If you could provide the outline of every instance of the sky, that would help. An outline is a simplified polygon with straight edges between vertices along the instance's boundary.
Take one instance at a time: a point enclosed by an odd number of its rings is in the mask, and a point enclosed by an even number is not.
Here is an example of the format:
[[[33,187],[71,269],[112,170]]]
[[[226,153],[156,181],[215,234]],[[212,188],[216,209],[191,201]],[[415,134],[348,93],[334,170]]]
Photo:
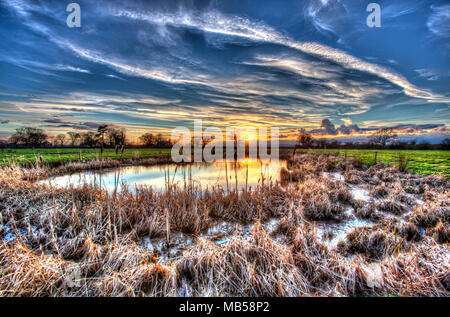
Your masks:
[[[240,127],[278,126],[283,139],[293,138],[300,127],[318,136],[342,138],[361,138],[382,127],[394,128],[398,133],[410,138],[422,138],[436,142],[450,135],[450,5],[448,1],[418,0],[397,0],[377,1],[381,8],[381,27],[368,28],[366,7],[372,1],[346,0],[247,1],[243,0],[211,1],[117,1],[111,0],[77,1],[81,9],[81,27],[70,28],[66,25],[68,0],[42,1],[0,0],[0,138],[6,138],[18,128],[26,126],[40,127],[52,135],[71,131],[90,131],[102,123],[126,128],[132,140],[146,132],[169,134],[173,128],[183,126],[192,128],[194,119],[203,119],[203,126]]]

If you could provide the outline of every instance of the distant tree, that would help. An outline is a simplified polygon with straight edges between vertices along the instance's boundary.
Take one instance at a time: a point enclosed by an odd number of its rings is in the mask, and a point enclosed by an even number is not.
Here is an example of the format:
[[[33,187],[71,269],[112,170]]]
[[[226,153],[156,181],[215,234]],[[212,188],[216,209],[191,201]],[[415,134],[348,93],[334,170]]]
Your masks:
[[[307,148],[311,146],[313,139],[311,135],[311,134],[306,133],[302,128],[297,136],[297,144],[304,148]]]
[[[156,140],[155,136],[151,133],[145,133],[139,137],[140,142],[144,145],[148,147],[154,147],[156,144]]]
[[[372,135],[370,139],[372,143],[377,144],[379,144],[385,147],[387,142],[388,141],[397,137],[397,134],[394,133],[393,129],[385,128],[379,130]]]
[[[422,141],[416,146],[418,148],[416,149],[423,150],[429,150],[430,148],[430,143],[428,141],[424,140]]]
[[[109,128],[107,131],[107,135],[109,139],[109,144],[112,146],[117,146],[121,145],[125,143],[125,135],[126,137],[125,129],[123,129]]]
[[[307,148],[311,147],[313,139],[311,135],[311,134],[306,133],[305,129],[300,129],[298,134],[297,137],[296,143],[294,147],[293,155],[295,155],[296,151],[296,150],[299,146],[303,148]]]
[[[124,128],[120,129],[113,128],[109,128],[107,131],[108,139],[109,137],[109,142],[110,146],[114,146],[116,151],[116,155],[118,153],[119,147],[122,147],[122,153],[126,140],[126,131]]]
[[[450,150],[450,138],[447,138],[443,140],[440,145],[441,145],[441,149],[446,150]]]
[[[123,154],[125,148],[126,140],[126,130],[127,129],[123,128],[121,129],[120,130],[120,138],[119,138],[121,149],[121,153]],[[116,154],[117,154],[118,148],[117,146],[116,150]]]
[[[75,142],[81,137],[79,133],[75,132],[67,132],[67,134],[68,134],[71,141],[71,145],[74,146]]]
[[[340,147],[340,143],[336,140],[335,139],[328,142],[327,143],[328,148],[333,149],[338,149]]]
[[[56,136],[52,137],[48,137],[50,138],[48,140],[51,145],[56,146],[58,145],[58,139],[57,141]]]
[[[64,144],[64,142],[66,138],[65,134],[59,134],[55,137],[55,141],[60,143],[61,146],[65,145]]]
[[[158,135],[157,133],[156,140],[156,146],[158,147],[162,147],[164,140],[164,138],[162,134],[160,132]]]
[[[314,140],[315,143],[318,148],[325,148],[327,144],[327,140],[325,138],[322,138]]]
[[[97,142],[96,134],[92,132],[87,132],[82,134],[81,133],[81,138],[82,144],[89,147],[93,147]]]
[[[96,136],[99,141],[100,141],[101,145],[101,152],[103,155],[104,146],[105,142],[104,141],[105,134],[107,133],[108,129],[108,125],[101,125],[97,128],[97,132]]]
[[[16,146],[23,143],[24,144],[26,143],[26,139],[22,136],[17,133],[8,138],[8,144],[15,146]]]
[[[28,144],[32,145],[33,146],[39,146],[47,140],[47,134],[45,134],[44,130],[36,128],[25,128],[26,133],[28,140]]]
[[[15,134],[11,136],[9,142],[14,145],[23,144],[30,146],[40,146],[46,141],[48,137],[42,129],[34,128],[30,127],[21,128],[17,129]]]

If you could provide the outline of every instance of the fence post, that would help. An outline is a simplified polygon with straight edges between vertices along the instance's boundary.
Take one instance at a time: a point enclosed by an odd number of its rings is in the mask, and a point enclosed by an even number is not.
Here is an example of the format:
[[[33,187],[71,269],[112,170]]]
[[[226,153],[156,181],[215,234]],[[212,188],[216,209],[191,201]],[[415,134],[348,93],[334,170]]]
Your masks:
[[[377,151],[375,151],[374,156],[374,165],[378,164],[377,163]]]

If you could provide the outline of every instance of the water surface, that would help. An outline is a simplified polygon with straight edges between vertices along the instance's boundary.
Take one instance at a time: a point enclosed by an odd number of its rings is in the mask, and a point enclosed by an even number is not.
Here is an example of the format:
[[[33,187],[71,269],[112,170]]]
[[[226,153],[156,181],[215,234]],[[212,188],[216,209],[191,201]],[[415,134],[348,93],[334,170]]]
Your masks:
[[[280,180],[280,169],[286,166],[286,161],[278,161],[264,162],[257,160],[251,160],[247,159],[239,162],[196,163],[188,164],[164,164],[149,166],[129,166],[113,169],[90,171],[61,176],[53,177],[43,182],[59,187],[78,186],[85,184],[85,183],[99,186],[111,192],[116,188],[120,191],[125,183],[131,191],[140,186],[150,187],[156,191],[165,191],[168,183],[181,187],[192,185],[202,190],[220,187],[226,190],[235,190],[250,189],[262,183],[275,182]]]

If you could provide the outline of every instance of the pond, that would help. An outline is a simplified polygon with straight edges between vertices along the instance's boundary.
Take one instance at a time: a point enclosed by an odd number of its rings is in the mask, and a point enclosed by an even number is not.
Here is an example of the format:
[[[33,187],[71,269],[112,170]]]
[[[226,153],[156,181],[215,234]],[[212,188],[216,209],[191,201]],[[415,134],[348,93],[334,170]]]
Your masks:
[[[188,164],[164,164],[149,166],[127,166],[114,169],[101,170],[81,172],[68,175],[53,177],[42,182],[58,187],[79,186],[85,184],[92,184],[108,190],[109,192],[113,192],[116,187],[119,192],[125,183],[131,191],[140,186],[150,187],[155,191],[165,191],[168,183],[182,187],[192,185],[202,190],[220,187],[226,190],[236,190],[249,189],[253,188],[262,182],[266,183],[270,182],[274,183],[280,180],[280,171],[282,167],[286,167],[286,160],[264,162],[259,160],[246,159],[242,161],[235,162],[196,163]]]

